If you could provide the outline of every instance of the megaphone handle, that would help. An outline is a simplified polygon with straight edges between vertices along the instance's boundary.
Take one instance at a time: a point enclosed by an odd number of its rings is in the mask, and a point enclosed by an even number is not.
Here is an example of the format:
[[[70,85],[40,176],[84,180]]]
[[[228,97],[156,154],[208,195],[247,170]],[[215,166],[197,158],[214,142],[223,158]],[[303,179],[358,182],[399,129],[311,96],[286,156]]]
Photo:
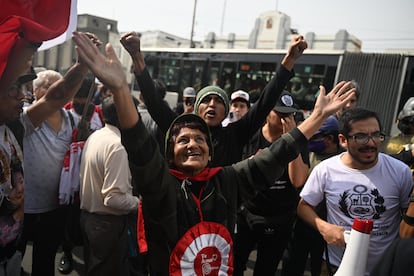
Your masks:
[[[344,233],[344,238],[345,244],[348,244],[349,243],[351,231],[349,230],[345,230]]]

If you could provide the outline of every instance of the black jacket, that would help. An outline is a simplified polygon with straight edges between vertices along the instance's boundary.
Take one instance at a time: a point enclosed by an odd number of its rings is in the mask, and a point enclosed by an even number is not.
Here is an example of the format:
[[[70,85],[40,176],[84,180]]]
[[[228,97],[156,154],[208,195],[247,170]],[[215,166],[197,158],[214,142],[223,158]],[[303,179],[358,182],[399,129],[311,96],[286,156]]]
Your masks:
[[[208,181],[202,182],[186,183],[171,175],[167,163],[159,152],[157,143],[148,133],[143,124],[139,122],[134,128],[122,130],[122,141],[128,153],[132,175],[137,181],[138,192],[142,195],[146,234],[149,250],[149,259],[152,275],[168,275],[170,254],[179,240],[189,228],[200,222],[200,212],[204,221],[219,223],[226,227],[230,233],[234,233],[237,212],[241,199],[254,194],[256,190],[263,190],[267,188],[265,183],[269,183],[282,174],[287,163],[295,159],[299,153],[300,146],[306,143],[306,139],[297,128],[282,136],[269,147],[253,158],[241,161],[231,166],[224,167]],[[255,181],[257,177],[263,178],[267,181]]]

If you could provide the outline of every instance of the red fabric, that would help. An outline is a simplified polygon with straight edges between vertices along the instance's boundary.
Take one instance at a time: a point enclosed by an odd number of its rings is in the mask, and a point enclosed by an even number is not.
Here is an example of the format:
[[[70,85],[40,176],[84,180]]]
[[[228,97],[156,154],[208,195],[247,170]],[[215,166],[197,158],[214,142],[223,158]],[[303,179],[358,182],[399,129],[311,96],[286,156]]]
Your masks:
[[[138,248],[140,253],[146,253],[148,250],[147,239],[146,241],[144,219],[142,209],[142,202],[139,202],[138,209],[137,231],[138,243]]]
[[[34,42],[42,42],[56,37],[63,33],[68,27],[70,15],[71,0],[0,0],[0,76],[2,75],[7,63],[9,54],[15,43],[20,37],[24,37],[28,40]]]
[[[102,123],[103,126],[105,124],[103,120],[103,113],[102,109],[99,105],[95,105],[95,107],[94,112],[97,113]],[[67,103],[66,103],[63,108],[67,110],[71,110],[73,107],[73,102],[71,101]]]
[[[67,103],[66,103],[63,108],[67,110],[68,110],[72,109],[73,105],[73,102],[71,101]]]
[[[181,172],[173,169],[170,169],[170,174],[174,175],[176,177],[181,180],[187,179],[191,181],[206,181],[208,180],[218,173],[222,168],[223,167],[216,167],[214,168],[205,168],[202,172],[195,176],[190,176],[190,177],[185,175]]]
[[[106,125],[105,124],[103,120],[103,113],[102,108],[98,105],[96,105],[95,108],[94,112],[97,113],[102,123],[102,125]]]

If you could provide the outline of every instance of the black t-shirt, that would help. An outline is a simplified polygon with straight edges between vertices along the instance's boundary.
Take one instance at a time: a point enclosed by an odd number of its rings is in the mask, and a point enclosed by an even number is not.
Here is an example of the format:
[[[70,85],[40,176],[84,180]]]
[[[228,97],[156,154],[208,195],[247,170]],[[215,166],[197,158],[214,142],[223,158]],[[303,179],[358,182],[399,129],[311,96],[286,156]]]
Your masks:
[[[269,183],[267,190],[259,192],[251,199],[242,204],[251,212],[257,215],[268,216],[273,216],[290,212],[294,213],[299,199],[299,194],[297,189],[291,183],[288,173],[288,169],[287,165],[282,176],[274,181],[274,183]],[[248,158],[255,154],[259,151],[271,145],[271,143],[265,139],[260,129],[252,138],[246,146],[244,147],[243,158]],[[301,150],[301,155],[304,162],[309,165],[309,153],[307,149],[307,144]],[[260,181],[267,181],[263,177]]]

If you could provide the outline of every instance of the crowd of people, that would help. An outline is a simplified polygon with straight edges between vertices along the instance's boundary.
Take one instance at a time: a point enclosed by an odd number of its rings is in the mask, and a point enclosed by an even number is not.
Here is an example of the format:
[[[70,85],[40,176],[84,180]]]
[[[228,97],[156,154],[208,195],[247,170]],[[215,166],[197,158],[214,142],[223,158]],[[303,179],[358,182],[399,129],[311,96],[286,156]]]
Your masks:
[[[322,85],[312,111],[307,118],[299,118],[293,95],[284,88],[293,75],[294,65],[308,46],[302,35],[295,35],[274,76],[252,104],[246,91],[237,90],[229,96],[219,86],[207,86],[197,91],[188,86],[183,92],[182,107],[174,111],[164,100],[166,89],[161,81],[152,79],[140,49],[139,36],[133,32],[125,34],[120,43],[131,56],[135,77],[141,90],[139,100],[132,97],[122,65],[111,45],[105,45],[105,54],[101,53],[99,40],[94,34],[73,32],[78,59],[64,76],[53,70],[34,71],[30,68],[32,56],[39,44],[20,36],[8,55],[8,61],[0,75],[0,275],[20,275],[21,262],[28,241],[33,245],[32,275],[54,275],[56,253],[61,246],[64,253],[58,265],[60,273],[69,273],[72,268],[72,248],[77,245],[83,245],[86,275],[223,275],[243,275],[252,249],[257,251],[253,275],[275,275],[279,263],[283,263],[282,275],[302,275],[310,253],[312,275],[332,275],[340,265],[345,248],[344,231],[350,230],[354,218],[372,219],[374,223],[365,275],[375,275],[378,270],[399,271],[389,259],[406,245],[413,244],[404,240],[414,236],[414,203],[412,166],[414,153],[411,140],[398,151],[391,154],[381,152],[386,142],[377,113],[357,106],[360,90],[354,81],[341,81],[328,93]],[[410,101],[399,116],[401,129],[404,135],[412,135],[414,112]],[[24,106],[28,82],[33,84],[34,101]]]

